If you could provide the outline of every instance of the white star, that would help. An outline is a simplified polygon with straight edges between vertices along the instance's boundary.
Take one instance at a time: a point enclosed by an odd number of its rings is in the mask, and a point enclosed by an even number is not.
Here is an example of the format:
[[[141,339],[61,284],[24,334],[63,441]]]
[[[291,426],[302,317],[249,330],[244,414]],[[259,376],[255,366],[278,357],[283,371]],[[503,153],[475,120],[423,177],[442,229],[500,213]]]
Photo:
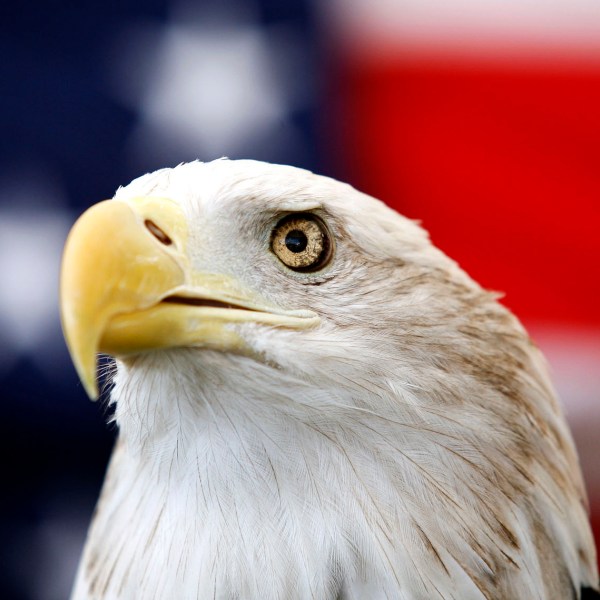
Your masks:
[[[287,121],[291,109],[306,102],[306,93],[299,93],[294,78],[299,72],[291,57],[289,35],[284,43],[283,36],[259,26],[249,17],[243,18],[231,11],[217,13],[205,11],[198,14],[180,9],[171,22],[158,33],[154,28],[135,27],[128,31],[117,52],[121,71],[117,82],[118,94],[127,103],[139,111],[140,121],[132,139],[135,154],[144,158],[161,156],[173,163],[173,150],[183,153],[182,157],[235,155],[251,144],[265,143],[267,137],[273,145],[289,144],[290,125]],[[141,73],[141,85],[131,75],[133,69]]]
[[[0,271],[3,281],[0,291],[0,325],[2,349],[0,356],[0,369],[8,368],[14,360],[25,354],[42,363],[49,350],[48,341],[62,345],[57,304],[60,259],[65,238],[73,219],[71,213],[60,206],[62,198],[47,177],[38,171],[28,171],[19,177],[19,184],[0,182]]]

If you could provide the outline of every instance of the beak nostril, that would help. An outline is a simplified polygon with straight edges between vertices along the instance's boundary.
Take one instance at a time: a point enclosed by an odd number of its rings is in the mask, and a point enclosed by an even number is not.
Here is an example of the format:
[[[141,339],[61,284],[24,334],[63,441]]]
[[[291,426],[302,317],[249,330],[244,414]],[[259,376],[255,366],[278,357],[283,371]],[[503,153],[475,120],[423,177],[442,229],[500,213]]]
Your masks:
[[[143,222],[147,228],[154,237],[164,245],[170,245],[173,243],[171,239],[159,226],[155,224],[152,220],[147,219]]]

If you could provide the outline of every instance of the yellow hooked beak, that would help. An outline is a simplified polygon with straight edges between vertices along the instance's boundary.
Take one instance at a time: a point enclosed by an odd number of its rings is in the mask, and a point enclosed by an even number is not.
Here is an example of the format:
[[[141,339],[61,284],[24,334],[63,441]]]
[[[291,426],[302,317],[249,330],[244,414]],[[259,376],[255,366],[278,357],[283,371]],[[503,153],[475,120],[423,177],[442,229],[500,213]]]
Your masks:
[[[108,200],[95,205],[82,215],[72,228],[67,240],[62,261],[60,295],[63,331],[78,374],[89,396],[94,400],[98,395],[96,376],[96,355],[100,352],[122,357],[153,350],[176,347],[200,347],[248,355],[252,351],[230,325],[247,322],[298,329],[315,326],[320,320],[316,314],[308,310],[286,311],[270,305],[229,276],[192,270],[186,248],[188,232],[186,218],[178,205],[173,200],[162,198],[138,198],[131,200]]]

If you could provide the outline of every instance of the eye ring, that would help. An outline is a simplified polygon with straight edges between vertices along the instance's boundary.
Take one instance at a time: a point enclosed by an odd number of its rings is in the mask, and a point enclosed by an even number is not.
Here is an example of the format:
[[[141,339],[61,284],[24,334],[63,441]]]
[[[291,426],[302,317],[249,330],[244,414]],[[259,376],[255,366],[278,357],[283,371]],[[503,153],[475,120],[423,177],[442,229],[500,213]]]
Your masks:
[[[283,264],[292,270],[300,272],[313,272],[321,269],[330,261],[332,254],[332,245],[329,232],[322,220],[310,213],[293,213],[280,220],[274,228],[271,237],[271,249]]]

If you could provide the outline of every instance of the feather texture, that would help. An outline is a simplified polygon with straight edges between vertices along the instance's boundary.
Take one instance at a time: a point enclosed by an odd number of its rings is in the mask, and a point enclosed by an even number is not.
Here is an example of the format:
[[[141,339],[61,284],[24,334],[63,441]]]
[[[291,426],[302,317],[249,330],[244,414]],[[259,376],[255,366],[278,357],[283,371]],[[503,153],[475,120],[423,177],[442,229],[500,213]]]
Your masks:
[[[166,196],[180,203],[189,221],[193,265],[205,271],[234,275],[276,305],[288,309],[308,308],[319,314],[322,324],[313,330],[291,331],[254,324],[231,325],[260,358],[184,347],[144,354],[118,366],[111,397],[119,436],[81,562],[72,600],[183,598],[357,600],[361,599],[432,600],[562,599],[587,586],[576,598],[588,599],[597,585],[596,557],[587,514],[585,493],[574,445],[547,374],[543,358],[515,317],[431,244],[422,228],[350,186],[297,169],[255,162],[222,160],[209,163],[190,163],[144,176],[118,191],[115,197]],[[329,267],[315,274],[289,272],[268,249],[272,225],[284,213],[309,210],[321,216],[335,237],[335,256]]]

